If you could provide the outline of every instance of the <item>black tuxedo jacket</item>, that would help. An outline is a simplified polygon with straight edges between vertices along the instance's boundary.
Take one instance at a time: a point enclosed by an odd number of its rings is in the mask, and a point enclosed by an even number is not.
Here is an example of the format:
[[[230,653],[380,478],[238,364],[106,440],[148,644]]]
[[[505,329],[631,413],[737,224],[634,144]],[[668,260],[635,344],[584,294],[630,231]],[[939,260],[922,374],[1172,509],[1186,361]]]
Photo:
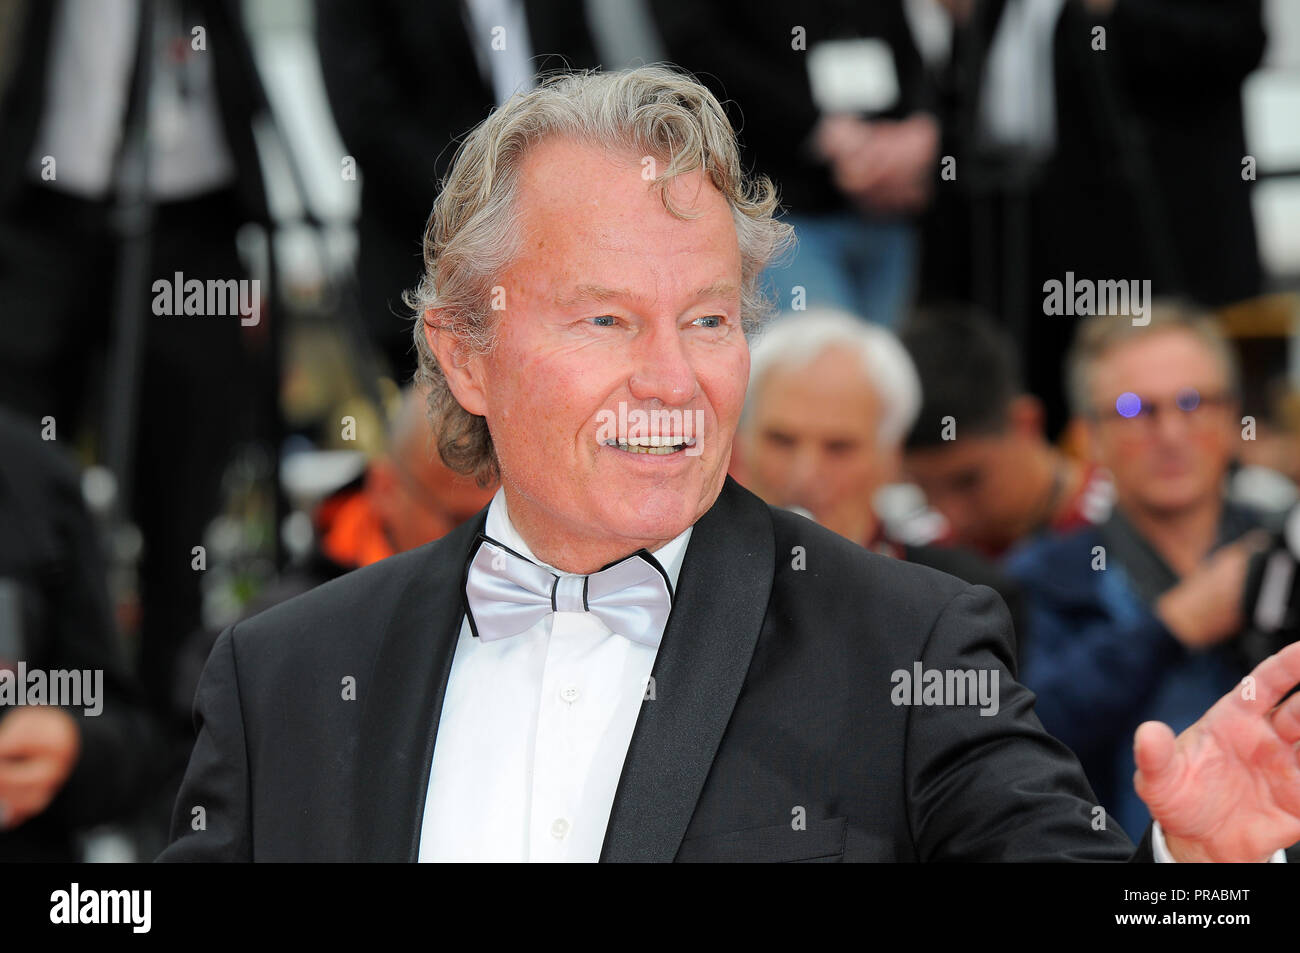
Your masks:
[[[1014,681],[1008,612],[992,590],[869,552],[799,516],[775,510],[729,479],[713,507],[697,523],[684,558],[674,604],[653,670],[654,698],[643,701],[610,815],[602,853],[605,861],[1124,860],[1133,856],[1133,844],[1112,822],[1099,830],[1093,794],[1072,752],[1044,731],[1032,710],[1034,695]],[[194,704],[198,738],[175,808],[172,841],[160,860],[416,860],[428,779],[445,688],[463,615],[462,575],[469,548],[487,511],[441,540],[344,576],[222,632],[206,666]],[[1001,709],[984,717],[976,706],[894,705],[892,672],[924,668],[998,671]]]

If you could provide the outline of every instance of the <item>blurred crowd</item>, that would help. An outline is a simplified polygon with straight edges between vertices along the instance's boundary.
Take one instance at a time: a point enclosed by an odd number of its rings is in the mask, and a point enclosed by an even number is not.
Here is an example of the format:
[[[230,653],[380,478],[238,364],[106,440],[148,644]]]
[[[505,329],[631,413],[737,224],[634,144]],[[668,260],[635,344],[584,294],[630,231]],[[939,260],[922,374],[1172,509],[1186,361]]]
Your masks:
[[[1248,134],[1244,91],[1272,45],[1300,42],[1294,17],[1275,32],[1262,0],[637,0],[324,0],[242,5],[228,0],[0,0],[0,667],[103,671],[102,714],[53,705],[0,705],[0,860],[149,859],[158,852],[193,737],[190,706],[207,652],[224,626],[356,568],[438,538],[479,511],[492,495],[438,460],[402,296],[421,278],[424,221],[461,135],[543,71],[670,63],[693,73],[723,101],[752,168],[776,182],[798,246],[762,276],[780,315],[753,339],[751,378],[730,472],[771,504],[794,509],[867,548],[995,588],[1012,611],[1020,678],[1037,694],[1041,722],[1078,755],[1103,807],[1131,835],[1148,822],[1131,782],[1133,729],[1153,718],[1181,731],[1276,647],[1299,636],[1300,398],[1294,392],[1300,261],[1263,266],[1257,220],[1260,179],[1300,185],[1300,164],[1270,168]],[[313,66],[327,133],[304,131],[312,99],[275,84],[278,47],[265,34],[296,30]],[[341,247],[303,168],[311,152],[355,210]],[[305,281],[284,252],[294,229],[311,233],[321,268]]]

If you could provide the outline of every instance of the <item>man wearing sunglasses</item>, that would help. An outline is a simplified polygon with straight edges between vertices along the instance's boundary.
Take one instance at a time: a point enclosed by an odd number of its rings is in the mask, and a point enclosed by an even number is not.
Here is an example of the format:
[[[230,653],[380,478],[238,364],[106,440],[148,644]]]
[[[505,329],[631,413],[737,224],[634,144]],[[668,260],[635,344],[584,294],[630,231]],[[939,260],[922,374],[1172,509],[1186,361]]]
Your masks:
[[[1097,316],[1081,325],[1067,363],[1067,387],[1073,410],[1083,421],[1094,458],[1113,473],[1116,509],[1103,524],[1031,544],[1011,556],[1007,569],[1024,584],[1033,639],[1025,661],[1024,680],[1038,695],[1037,709],[1045,727],[1075,749],[1103,805],[1126,831],[1141,830],[1150,821],[1146,806],[1133,791],[1133,732],[1144,720],[1162,720],[1180,732],[1250,671],[1231,643],[1242,627],[1242,592],[1249,555],[1256,544],[1257,515],[1224,500],[1224,477],[1241,438],[1236,361],[1213,319],[1168,305],[1154,309],[1149,325],[1137,326],[1120,316]]]

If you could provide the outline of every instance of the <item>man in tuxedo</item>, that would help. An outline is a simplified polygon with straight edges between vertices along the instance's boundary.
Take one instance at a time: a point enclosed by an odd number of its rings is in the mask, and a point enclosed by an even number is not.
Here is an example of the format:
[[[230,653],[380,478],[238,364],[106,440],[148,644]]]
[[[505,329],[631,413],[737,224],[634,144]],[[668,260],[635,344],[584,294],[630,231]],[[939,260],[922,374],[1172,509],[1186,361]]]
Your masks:
[[[442,426],[438,450],[450,467],[502,480],[487,510],[442,540],[354,572],[221,633],[195,698],[198,738],[176,808],[166,860],[1124,860],[1133,844],[1098,811],[1074,755],[1040,727],[1030,693],[1015,681],[1007,611],[991,590],[869,552],[800,517],[769,507],[725,475],[749,370],[747,331],[763,316],[757,276],[787,238],[771,183],[744,176],[731,129],[715,97],[688,77],[663,68],[557,78],[511,99],[469,135],[435,204],[425,238],[426,278],[413,294],[421,373]],[[1300,700],[1277,704],[1300,676],[1300,650],[1288,650],[1256,669],[1250,691],[1231,693],[1179,738],[1157,723],[1138,731],[1138,788],[1158,821],[1139,858],[1265,860],[1300,837]]]

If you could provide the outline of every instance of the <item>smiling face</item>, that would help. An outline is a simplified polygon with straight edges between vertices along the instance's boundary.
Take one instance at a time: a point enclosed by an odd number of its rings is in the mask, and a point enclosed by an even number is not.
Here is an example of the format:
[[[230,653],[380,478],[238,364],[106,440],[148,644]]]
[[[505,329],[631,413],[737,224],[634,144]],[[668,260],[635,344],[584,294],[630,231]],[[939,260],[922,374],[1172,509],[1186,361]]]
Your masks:
[[[741,258],[731,211],[725,199],[700,172],[680,176],[669,185],[676,203],[697,216],[680,220],[665,210],[659,193],[644,179],[639,155],[612,153],[564,138],[534,145],[520,167],[517,195],[523,249],[499,280],[505,298],[494,349],[453,367],[446,332],[427,332],[457,400],[467,411],[487,418],[513,523],[539,558],[565,571],[590,572],[643,546],[652,551],[684,531],[710,508],[721,490],[748,377],[749,355],[740,317]],[[621,419],[657,411],[671,452],[640,452],[647,448],[609,443],[610,422]]]

